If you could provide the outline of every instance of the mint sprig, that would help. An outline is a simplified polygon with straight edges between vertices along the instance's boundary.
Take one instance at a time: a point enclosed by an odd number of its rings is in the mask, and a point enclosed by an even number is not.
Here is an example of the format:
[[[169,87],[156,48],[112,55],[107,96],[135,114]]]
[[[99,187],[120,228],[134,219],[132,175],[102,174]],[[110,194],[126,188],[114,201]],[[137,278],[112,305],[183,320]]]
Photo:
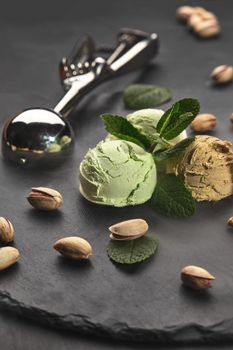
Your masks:
[[[120,139],[121,139],[132,142],[137,144],[145,149],[149,148],[151,144],[150,140],[144,135],[139,132],[128,120],[121,116],[109,114],[103,114],[101,117],[104,123],[105,127],[106,130],[111,134]]]
[[[162,215],[180,218],[192,216],[194,214],[196,206],[195,201],[192,197],[191,193],[187,190],[181,179],[177,177],[173,174],[168,174],[160,178],[156,186],[154,193],[152,197],[152,203],[153,207],[159,211]]]
[[[199,102],[195,99],[190,98],[186,98],[176,102],[172,107],[165,112],[159,121],[157,125],[157,130],[161,137],[167,140],[171,140],[180,134],[189,125],[199,112],[200,108]]]
[[[168,149],[164,151],[158,152],[154,154],[154,158],[156,162],[164,161],[173,157],[177,156],[187,148],[195,139],[195,137],[189,137],[181,141],[171,148]]]
[[[155,85],[138,84],[129,85],[125,90],[123,94],[123,100],[126,107],[134,110],[146,108],[155,107],[160,105],[171,99],[171,91],[167,88],[162,87]]]
[[[147,259],[154,254],[157,248],[158,244],[158,240],[152,236],[147,235],[140,238],[134,240],[128,241],[117,241],[111,240],[107,247],[107,253],[110,259],[118,263],[123,264],[133,264],[137,263],[142,262]]]

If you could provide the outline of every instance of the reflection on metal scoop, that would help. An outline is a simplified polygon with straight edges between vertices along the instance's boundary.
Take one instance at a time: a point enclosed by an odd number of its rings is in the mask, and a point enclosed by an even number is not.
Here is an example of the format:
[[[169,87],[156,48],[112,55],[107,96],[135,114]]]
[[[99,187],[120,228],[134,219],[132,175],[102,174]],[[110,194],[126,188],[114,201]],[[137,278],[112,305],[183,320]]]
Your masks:
[[[73,132],[68,122],[65,118],[71,111],[79,100],[101,82],[111,78],[138,68],[143,66],[157,54],[158,50],[158,38],[155,33],[149,34],[137,30],[127,29],[122,29],[118,35],[116,48],[104,59],[104,49],[96,50],[94,42],[90,36],[86,36],[79,47],[74,49],[69,58],[63,58],[60,64],[60,76],[64,86],[67,91],[65,95],[59,102],[54,109],[34,108],[27,109],[10,119],[4,126],[2,138],[2,153],[5,158],[20,164],[37,165],[43,163],[48,165],[61,160],[66,159],[72,149],[73,143]]]

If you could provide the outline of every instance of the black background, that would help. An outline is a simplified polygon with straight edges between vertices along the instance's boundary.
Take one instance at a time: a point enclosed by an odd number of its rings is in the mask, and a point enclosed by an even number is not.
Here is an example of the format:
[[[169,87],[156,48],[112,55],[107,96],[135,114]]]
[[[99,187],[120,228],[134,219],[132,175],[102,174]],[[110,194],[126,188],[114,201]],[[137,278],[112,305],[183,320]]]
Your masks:
[[[118,112],[122,111],[122,106],[118,104],[120,91],[126,85],[134,81],[167,85],[174,91],[174,99],[186,96],[197,96],[200,100],[203,111],[211,111],[222,119],[215,135],[230,138],[227,117],[232,111],[232,86],[221,89],[214,89],[209,85],[208,78],[209,73],[213,67],[219,64],[232,63],[232,6],[229,1],[212,1],[189,2],[189,4],[202,5],[214,11],[218,15],[223,26],[223,35],[221,40],[200,41],[196,39],[181,25],[177,23],[174,15],[176,7],[184,3],[180,1],[131,1],[124,1],[69,1],[65,2],[57,1],[41,2],[23,1],[19,2],[10,1],[0,4],[0,43],[1,47],[0,64],[0,94],[1,100],[0,116],[2,121],[9,115],[33,104],[40,104],[44,106],[53,106],[63,94],[57,72],[57,63],[61,57],[69,52],[72,45],[83,32],[87,31],[93,34],[99,44],[112,45],[116,33],[119,28],[124,26],[133,27],[148,31],[155,31],[159,34],[161,41],[161,50],[156,65],[152,70],[148,69],[143,73],[134,73],[109,83],[99,89],[100,100],[96,94],[93,102],[90,106],[87,99],[80,107],[80,111],[87,109],[94,117],[105,111],[104,98],[109,103],[109,97],[106,91],[111,89],[112,95],[112,111]],[[0,332],[1,336],[0,343],[3,349],[44,349],[48,348],[71,349],[75,347],[82,349],[99,349],[120,348],[125,349],[126,345],[122,343],[117,344],[89,338],[81,338],[74,334],[58,332],[35,325],[2,311]],[[86,122],[81,117],[72,123],[81,133],[85,133]],[[98,136],[86,140],[86,148],[95,145]],[[146,345],[128,345],[128,348],[146,348]],[[1,211],[6,210],[7,204],[1,203]],[[102,127],[100,123],[95,123],[99,131]],[[155,346],[148,346],[151,350]],[[15,197],[13,192],[10,197]]]

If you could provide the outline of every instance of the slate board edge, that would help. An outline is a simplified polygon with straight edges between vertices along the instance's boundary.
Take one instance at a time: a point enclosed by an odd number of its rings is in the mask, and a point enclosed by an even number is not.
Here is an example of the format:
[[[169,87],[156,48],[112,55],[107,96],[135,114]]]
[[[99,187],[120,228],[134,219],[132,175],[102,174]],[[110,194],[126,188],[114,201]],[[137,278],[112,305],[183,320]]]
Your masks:
[[[108,319],[106,323],[96,324],[84,315],[74,314],[61,315],[49,312],[43,309],[28,305],[15,299],[7,292],[0,290],[0,306],[3,308],[23,317],[44,325],[57,329],[68,330],[85,335],[94,335],[98,337],[114,339],[119,341],[142,342],[167,343],[209,343],[233,340],[233,318],[217,323],[208,326],[204,326],[193,323],[170,326],[162,329],[152,329],[134,328],[130,327],[125,323],[120,323]]]

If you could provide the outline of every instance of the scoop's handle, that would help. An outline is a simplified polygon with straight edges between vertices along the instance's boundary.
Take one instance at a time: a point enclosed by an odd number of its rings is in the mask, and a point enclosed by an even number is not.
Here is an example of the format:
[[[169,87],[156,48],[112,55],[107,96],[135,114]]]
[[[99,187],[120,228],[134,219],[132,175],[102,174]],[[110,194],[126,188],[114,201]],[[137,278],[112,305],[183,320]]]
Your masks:
[[[54,112],[55,111],[65,117],[69,114],[79,100],[81,99],[104,79],[105,73],[104,75],[106,63],[101,57],[95,59],[92,69],[87,73],[80,75],[79,79],[74,79],[69,82],[69,86],[70,86],[68,90],[64,96],[58,103],[54,108]]]
[[[118,45],[114,51],[109,57],[106,61],[110,68],[113,74],[119,74],[126,73],[144,66],[153,58],[157,55],[159,47],[158,36],[154,33],[148,33],[133,29],[124,28],[119,32],[118,37]]]
[[[88,35],[86,38],[78,49],[76,54],[73,53],[71,57],[63,59],[60,65],[60,73],[65,89],[68,90],[66,94],[56,106],[54,110],[65,116],[70,112],[78,101],[96,86],[103,81],[146,65],[158,52],[159,47],[157,34],[153,33],[149,34],[138,30],[130,29],[122,29],[119,33],[117,39],[117,46],[107,58],[99,57],[94,58],[94,54],[99,52],[94,50],[94,42]],[[82,60],[84,53],[86,61]]]

